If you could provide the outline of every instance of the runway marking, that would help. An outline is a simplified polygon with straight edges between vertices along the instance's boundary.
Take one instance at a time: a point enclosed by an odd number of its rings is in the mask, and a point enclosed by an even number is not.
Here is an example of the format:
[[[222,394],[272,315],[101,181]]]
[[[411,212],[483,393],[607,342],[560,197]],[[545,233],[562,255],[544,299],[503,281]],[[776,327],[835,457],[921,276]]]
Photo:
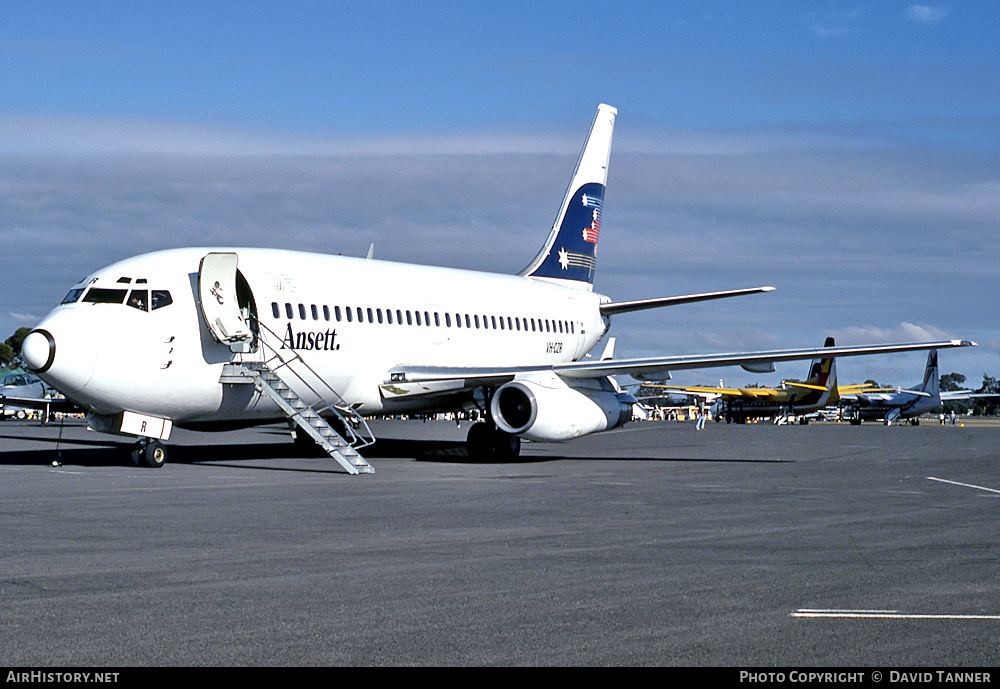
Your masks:
[[[940,482],[985,491],[996,494],[1000,494],[1000,490],[985,487],[972,484],[965,483],[928,476],[928,480]]]
[[[973,615],[951,614],[908,614],[893,610],[870,610],[862,609],[858,610],[844,609],[800,609],[791,615],[791,617],[804,618],[849,618],[882,619],[936,620],[995,620],[1000,621],[1000,615]]]

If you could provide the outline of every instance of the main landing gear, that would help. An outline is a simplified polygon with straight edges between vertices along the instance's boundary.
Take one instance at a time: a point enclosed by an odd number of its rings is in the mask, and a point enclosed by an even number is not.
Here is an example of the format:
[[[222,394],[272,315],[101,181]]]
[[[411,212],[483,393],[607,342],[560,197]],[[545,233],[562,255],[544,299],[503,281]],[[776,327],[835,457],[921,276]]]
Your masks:
[[[132,463],[137,467],[142,466],[153,468],[160,468],[165,464],[167,457],[167,452],[166,447],[158,440],[145,438],[138,441],[131,452]]]
[[[470,458],[488,461],[508,461],[516,459],[519,455],[521,443],[520,437],[504,432],[491,423],[485,422],[477,422],[470,428],[467,438],[468,453]]]

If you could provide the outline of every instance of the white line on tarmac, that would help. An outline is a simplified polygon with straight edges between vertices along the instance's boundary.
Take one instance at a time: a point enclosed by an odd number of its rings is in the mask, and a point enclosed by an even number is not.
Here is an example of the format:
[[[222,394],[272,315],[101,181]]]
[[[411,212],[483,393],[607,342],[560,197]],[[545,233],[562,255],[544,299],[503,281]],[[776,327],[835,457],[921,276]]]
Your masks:
[[[800,609],[791,615],[791,617],[806,618],[855,618],[878,619],[947,620],[1000,620],[1000,615],[971,615],[949,614],[908,614],[893,610],[884,610],[816,609]]]
[[[972,484],[965,483],[944,479],[929,476],[928,479],[934,481],[981,490],[997,494],[1000,494],[1000,490],[980,486]]]

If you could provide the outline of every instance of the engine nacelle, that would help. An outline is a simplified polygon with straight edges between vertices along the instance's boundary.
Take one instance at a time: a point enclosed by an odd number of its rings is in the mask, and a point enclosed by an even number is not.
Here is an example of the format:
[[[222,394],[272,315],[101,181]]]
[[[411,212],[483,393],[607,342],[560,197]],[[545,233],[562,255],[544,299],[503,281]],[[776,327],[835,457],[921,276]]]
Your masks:
[[[611,429],[620,426],[632,418],[632,406],[634,399],[628,394],[615,391],[608,381],[589,379],[571,387],[555,374],[545,377],[516,380],[501,386],[494,394],[491,401],[491,413],[496,424],[503,431],[536,441],[560,441],[573,439],[590,433]]]

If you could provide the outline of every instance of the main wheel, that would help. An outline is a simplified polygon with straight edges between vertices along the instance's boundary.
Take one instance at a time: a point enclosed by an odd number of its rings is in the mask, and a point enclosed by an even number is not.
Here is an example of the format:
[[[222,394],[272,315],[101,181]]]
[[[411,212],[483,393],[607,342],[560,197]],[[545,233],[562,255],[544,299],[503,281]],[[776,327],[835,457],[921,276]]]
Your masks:
[[[484,422],[477,422],[470,427],[467,437],[467,451],[470,458],[489,460],[494,459],[493,436],[493,430],[490,425]]]
[[[521,444],[521,440],[519,436],[513,435],[498,429],[494,431],[493,442],[493,455],[496,460],[501,461],[508,461],[516,459],[519,455]]]

